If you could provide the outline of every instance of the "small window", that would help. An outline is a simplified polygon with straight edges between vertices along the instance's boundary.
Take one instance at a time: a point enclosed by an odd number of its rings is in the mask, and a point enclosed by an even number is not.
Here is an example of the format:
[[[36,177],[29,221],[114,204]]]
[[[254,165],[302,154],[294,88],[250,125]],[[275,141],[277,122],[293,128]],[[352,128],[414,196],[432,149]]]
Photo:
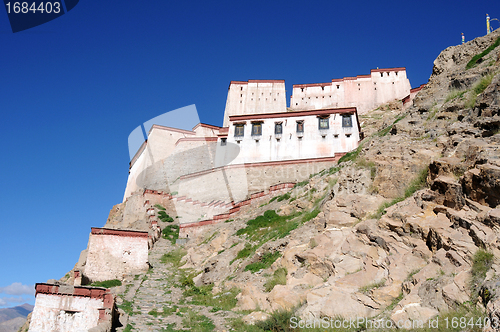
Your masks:
[[[380,73],[381,77],[383,77],[383,72]]]
[[[332,135],[335,137],[333,138],[338,138],[340,136],[337,134]]]
[[[337,85],[337,89],[341,88],[340,87],[340,85]]]
[[[304,90],[304,88],[301,88],[301,92],[305,91]]]
[[[342,118],[342,127],[352,127],[352,120],[351,115],[343,115]]]
[[[303,133],[304,131],[304,122],[302,121],[297,121],[297,133]]]
[[[243,87],[240,87],[241,91],[243,90]]]
[[[234,136],[237,137],[243,137],[244,135],[244,124],[236,124],[235,127],[235,132]]]
[[[281,135],[282,133],[282,123],[275,123],[275,134],[277,135]]]
[[[321,87],[324,92],[324,86],[321,86]]]
[[[227,144],[227,138],[221,138],[221,146],[226,146]]]
[[[345,135],[347,138],[351,137],[351,134],[347,134]]]
[[[322,130],[329,129],[329,118],[319,118],[319,129]]]
[[[262,123],[252,123],[252,136],[261,136],[262,134]]]

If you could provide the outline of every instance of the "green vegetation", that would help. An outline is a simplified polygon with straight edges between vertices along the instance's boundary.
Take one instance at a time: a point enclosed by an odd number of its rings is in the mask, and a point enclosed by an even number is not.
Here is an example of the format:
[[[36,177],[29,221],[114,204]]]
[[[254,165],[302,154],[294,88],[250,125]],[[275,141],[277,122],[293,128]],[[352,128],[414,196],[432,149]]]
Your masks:
[[[247,226],[237,231],[236,236],[247,234],[250,241],[258,241],[262,244],[270,240],[275,239],[282,238],[289,234],[294,229],[298,227],[299,223],[296,221],[288,222],[297,215],[285,216],[280,216],[273,210],[267,210],[264,214],[253,219],[247,222]]]
[[[283,267],[278,269],[274,272],[272,277],[264,284],[265,290],[266,292],[270,292],[276,285],[286,285],[286,283],[287,269]]]
[[[247,265],[244,270],[246,271],[250,271],[254,273],[262,269],[264,269],[268,268],[281,256],[280,252],[277,251],[273,253],[266,253],[261,257],[259,261],[252,263]]]
[[[295,184],[293,188],[293,189],[307,185],[309,182],[309,180],[305,180],[303,181],[302,181],[298,183]]]
[[[230,261],[230,265],[235,261],[239,259],[245,258],[250,256],[251,255],[255,252],[256,248],[252,247],[253,246],[248,243],[246,243],[244,248],[238,252],[236,257],[232,260]]]
[[[478,83],[474,85],[473,90],[476,94],[477,95],[478,95],[484,91],[490,84],[494,76],[494,74],[492,73],[481,78],[481,79]]]
[[[468,90],[459,91],[461,90],[452,90],[448,95],[445,100],[445,103],[451,100],[458,98],[462,99],[464,95],[467,91]]]
[[[285,194],[278,196],[273,197],[269,202],[270,203],[276,200],[279,202],[280,202],[284,200],[289,200],[291,196],[290,193],[285,193]]]
[[[355,161],[361,151],[362,147],[362,144],[360,144],[357,149],[347,153],[338,160],[338,164],[349,161]]]
[[[179,237],[179,226],[177,225],[169,225],[165,227],[162,232],[164,238],[171,241],[172,244],[175,245],[176,241]]]
[[[196,273],[181,277],[181,287],[184,287],[183,295],[186,297],[191,297],[191,304],[215,307],[219,310],[231,310],[236,306],[237,302],[236,296],[240,291],[238,288],[233,288],[228,291],[222,291],[215,295],[212,293],[214,285],[213,284],[205,285],[199,287],[195,285],[193,279],[198,274]]]
[[[132,325],[128,324],[127,324],[126,328],[122,331],[127,332],[131,332],[133,329]]]
[[[371,283],[360,288],[359,287],[359,291],[366,294],[367,293],[374,289],[380,288],[381,287],[385,285],[386,281],[387,280],[383,279],[380,281]]]
[[[161,258],[160,261],[165,264],[169,263],[173,265],[173,266],[177,268],[181,266],[181,262],[182,258],[186,255],[186,251],[182,248],[178,248],[176,249],[164,254]]]
[[[159,219],[163,222],[168,222],[170,223],[174,221],[174,219],[168,215],[165,211],[161,210],[158,213],[158,215]]]
[[[475,253],[472,260],[471,276],[470,280],[469,285],[471,292],[471,299],[477,299],[479,289],[485,278],[486,274],[493,264],[493,260],[494,256],[493,254],[482,249],[478,249]]]
[[[406,113],[405,115],[401,115],[397,117],[393,123],[387,127],[377,133],[377,136],[382,137],[386,136],[392,129],[395,124],[406,117]]]
[[[413,195],[416,191],[421,189],[425,187],[426,183],[426,179],[428,174],[428,166],[419,172],[418,176],[415,179],[411,181],[409,185],[406,189],[404,195],[396,198],[389,202],[383,203],[374,214],[370,216],[370,218],[379,219],[385,214],[385,209],[395,204],[400,202]]]
[[[211,332],[215,330],[215,326],[211,320],[207,317],[203,315],[200,315],[191,310],[190,309],[187,313],[186,317],[182,320],[183,326],[186,329],[193,332]]]
[[[500,37],[498,37],[496,41],[485,50],[479,54],[475,55],[468,63],[467,62],[466,69],[470,69],[476,66],[479,60],[479,63],[482,62],[482,58],[488,54],[498,46],[500,45]]]
[[[375,178],[377,169],[375,163],[372,161],[367,161],[367,160],[363,158],[359,158],[356,162],[356,166],[361,168],[365,168],[370,170],[370,175],[372,180]]]
[[[206,244],[214,239],[219,233],[217,230],[216,232],[215,232],[210,236],[205,239],[201,244],[201,245]]]
[[[406,281],[410,281],[414,278],[412,277],[419,272],[420,272],[421,269],[416,269],[410,272],[405,280]]]
[[[120,305],[118,305],[119,308],[123,310],[130,316],[134,315],[133,314],[133,310],[132,303],[131,301],[123,300],[123,303]]]
[[[167,210],[162,206],[160,204],[156,204],[153,206],[162,211],[163,211]]]
[[[109,280],[97,282],[92,283],[91,286],[97,287],[108,288],[120,286],[122,285],[122,283],[121,281],[117,279],[112,279],[114,280]]]

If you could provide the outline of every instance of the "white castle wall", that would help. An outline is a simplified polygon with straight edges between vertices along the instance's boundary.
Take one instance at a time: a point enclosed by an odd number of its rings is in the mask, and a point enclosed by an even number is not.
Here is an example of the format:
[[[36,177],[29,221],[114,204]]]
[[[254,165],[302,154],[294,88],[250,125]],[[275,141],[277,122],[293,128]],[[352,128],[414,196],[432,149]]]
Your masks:
[[[234,115],[261,113],[271,113],[282,112],[286,110],[286,93],[284,80],[250,80],[247,82],[233,81],[230,83],[224,116],[223,127],[229,126],[229,116]]]
[[[237,158],[233,160],[230,164],[255,163],[262,162],[320,158],[333,156],[337,153],[345,153],[357,147],[360,137],[357,115],[355,108],[316,112],[312,111],[278,113],[268,116],[261,114],[253,116],[231,116],[227,142],[237,144],[240,148],[240,152]],[[253,123],[262,123],[262,135],[252,135],[252,129]],[[329,129],[319,129],[319,116],[326,117],[329,124]],[[342,127],[342,116],[350,116],[352,123],[352,127]],[[244,136],[235,136],[236,126],[240,126],[244,123]],[[304,133],[297,132],[297,121],[304,122]],[[282,134],[275,134],[275,123],[282,123]]]
[[[385,69],[372,69],[370,75],[362,75],[354,77],[348,77],[341,79],[335,79],[328,83],[307,84],[293,85],[290,108],[296,110],[306,110],[332,108],[352,107],[356,107],[359,114],[363,114],[383,104],[395,99],[402,99],[410,94],[411,85],[407,77],[405,68],[389,68]]]
[[[135,231],[123,230],[116,230],[100,228],[93,228],[89,239],[87,259],[84,273],[86,277],[93,281],[102,281],[114,279],[120,279],[126,274],[136,274],[144,271],[149,268],[148,261],[148,233]]]
[[[107,290],[102,288],[76,287],[66,285],[36,284],[36,300],[29,327],[29,332],[86,332],[98,325],[103,328],[99,331],[110,331],[112,321],[114,306],[114,296]]]

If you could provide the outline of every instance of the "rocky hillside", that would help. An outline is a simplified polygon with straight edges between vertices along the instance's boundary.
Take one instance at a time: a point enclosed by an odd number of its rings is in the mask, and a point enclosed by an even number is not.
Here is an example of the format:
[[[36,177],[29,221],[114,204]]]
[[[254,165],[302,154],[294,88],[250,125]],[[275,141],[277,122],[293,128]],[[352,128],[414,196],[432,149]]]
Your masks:
[[[346,155],[336,164],[278,196],[265,198],[242,209],[233,220],[205,227],[201,235],[179,247],[166,238],[159,239],[150,254],[151,269],[144,275],[128,276],[122,285],[113,289],[119,300],[121,331],[171,331],[185,329],[196,331],[278,331],[290,329],[290,317],[301,319],[333,319],[363,318],[389,322],[442,322],[475,317],[474,324],[465,327],[471,330],[482,330],[477,318],[489,316],[493,320],[500,320],[500,249],[498,239],[500,232],[500,130],[500,51],[498,30],[491,34],[443,51],[434,62],[433,74],[414,100],[414,105],[403,111],[400,102],[391,103],[360,117],[366,137],[358,149]],[[170,239],[175,238],[176,228],[166,221],[161,226]],[[352,329],[356,331],[371,327],[366,324]],[[113,216],[113,228],[119,223],[119,217]]]

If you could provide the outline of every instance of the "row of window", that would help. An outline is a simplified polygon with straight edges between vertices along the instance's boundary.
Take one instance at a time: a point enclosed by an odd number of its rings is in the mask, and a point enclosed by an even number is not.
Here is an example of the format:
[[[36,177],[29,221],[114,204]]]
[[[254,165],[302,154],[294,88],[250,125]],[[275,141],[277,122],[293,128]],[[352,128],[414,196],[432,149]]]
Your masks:
[[[251,136],[262,136],[262,122],[252,122],[252,127]],[[329,129],[329,118],[321,117],[318,120],[318,129],[323,130]],[[235,128],[234,135],[236,137],[244,137],[244,124],[234,124]],[[352,120],[351,115],[342,115],[342,127],[347,128],[352,126]],[[283,132],[283,122],[276,122],[274,130],[275,135],[281,135]],[[304,133],[304,120],[297,120],[296,123],[296,133]]]

